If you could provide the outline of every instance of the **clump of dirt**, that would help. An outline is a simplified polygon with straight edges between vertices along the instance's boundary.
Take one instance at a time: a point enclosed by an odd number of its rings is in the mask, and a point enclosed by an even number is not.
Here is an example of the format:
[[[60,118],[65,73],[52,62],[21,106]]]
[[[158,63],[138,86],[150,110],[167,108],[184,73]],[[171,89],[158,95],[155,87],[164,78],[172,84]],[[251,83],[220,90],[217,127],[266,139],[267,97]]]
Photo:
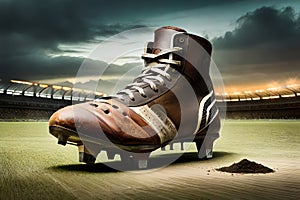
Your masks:
[[[246,159],[244,159],[240,161],[240,162],[232,164],[232,165],[228,167],[224,167],[217,169],[216,170],[224,172],[235,173],[268,173],[275,172],[274,170],[262,165],[255,162],[250,161]]]

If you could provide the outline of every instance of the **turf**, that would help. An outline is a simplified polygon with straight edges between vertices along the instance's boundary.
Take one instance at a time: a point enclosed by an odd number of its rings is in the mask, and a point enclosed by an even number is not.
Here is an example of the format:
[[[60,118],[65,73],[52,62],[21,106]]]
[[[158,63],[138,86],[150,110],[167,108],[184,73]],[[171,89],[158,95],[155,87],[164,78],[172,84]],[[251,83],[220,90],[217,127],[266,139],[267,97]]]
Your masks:
[[[230,199],[235,198],[258,199],[298,199],[300,188],[299,156],[300,146],[300,121],[226,121],[220,139],[216,142],[214,158],[212,160],[198,161],[193,145],[179,160],[165,168],[157,170],[149,170],[142,172],[119,172],[99,163],[93,166],[89,166],[78,163],[78,156],[76,146],[58,146],[56,139],[49,134],[46,122],[0,122],[0,199],[141,199],[195,199],[199,198],[210,199]],[[263,162],[272,168],[277,168],[272,175],[242,176],[233,176],[214,171],[213,169],[231,164],[242,159],[240,158],[248,158],[259,163]],[[153,159],[163,159],[179,152],[175,145],[175,151],[168,151],[162,154],[156,152]],[[96,159],[106,162],[104,155]]]

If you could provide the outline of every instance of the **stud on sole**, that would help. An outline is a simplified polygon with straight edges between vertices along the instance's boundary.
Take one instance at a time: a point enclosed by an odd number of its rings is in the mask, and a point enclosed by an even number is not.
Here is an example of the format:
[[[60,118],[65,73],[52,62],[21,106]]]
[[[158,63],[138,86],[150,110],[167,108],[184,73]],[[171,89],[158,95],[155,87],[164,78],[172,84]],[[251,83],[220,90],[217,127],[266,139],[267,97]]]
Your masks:
[[[148,166],[148,162],[150,154],[151,153],[124,153],[124,152],[120,154],[121,159],[124,164],[125,165],[133,169],[146,169]]]
[[[59,132],[57,136],[58,140],[58,144],[65,146],[67,143],[67,141],[69,137],[67,134],[60,133]]]
[[[87,164],[94,164],[96,160],[96,157],[95,157],[86,149],[84,145],[80,145],[78,146],[79,156],[79,162],[83,162]]]

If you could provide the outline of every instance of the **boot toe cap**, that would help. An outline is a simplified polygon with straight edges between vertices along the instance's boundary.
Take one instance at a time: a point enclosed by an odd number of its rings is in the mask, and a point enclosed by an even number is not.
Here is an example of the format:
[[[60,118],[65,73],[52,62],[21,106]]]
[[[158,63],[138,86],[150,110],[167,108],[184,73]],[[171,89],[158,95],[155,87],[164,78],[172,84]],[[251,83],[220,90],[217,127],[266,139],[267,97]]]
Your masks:
[[[119,103],[113,105],[105,103],[95,102],[93,103],[84,103],[66,107],[59,110],[52,115],[49,121],[50,133],[52,128],[53,129],[57,128],[71,130],[72,132],[79,133],[81,140],[91,140],[96,143],[101,143],[104,141],[123,146],[142,145],[151,145],[158,146],[160,143],[159,137],[153,131],[149,130],[149,127],[144,121],[141,125],[141,120],[136,121],[137,116],[132,113],[128,107]],[[56,135],[52,133],[52,134],[57,137],[57,133]]]
[[[72,130],[76,131],[74,120],[74,115],[73,110],[71,106],[67,106],[67,107],[61,109],[57,111],[53,114],[52,115],[49,120],[49,127],[61,127],[68,128]]]

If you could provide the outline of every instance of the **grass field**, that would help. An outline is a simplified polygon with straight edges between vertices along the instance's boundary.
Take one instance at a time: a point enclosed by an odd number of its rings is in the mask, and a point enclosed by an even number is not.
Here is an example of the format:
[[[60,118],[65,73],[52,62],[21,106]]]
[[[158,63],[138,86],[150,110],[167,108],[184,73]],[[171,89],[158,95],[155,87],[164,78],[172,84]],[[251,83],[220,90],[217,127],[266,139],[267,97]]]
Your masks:
[[[181,158],[168,167],[135,172],[118,172],[99,162],[107,162],[105,154],[100,154],[97,159],[97,164],[90,166],[78,163],[78,157],[77,148],[73,146],[58,146],[56,139],[49,134],[46,122],[0,122],[0,199],[202,199],[299,199],[300,193],[300,121],[256,121],[226,121],[221,134],[215,145],[214,159],[198,161],[194,146],[191,146]],[[243,158],[256,161],[276,170],[273,174],[257,174],[253,175],[231,174],[215,171],[214,169],[222,166],[226,166],[241,160]],[[174,151],[167,151],[162,155],[158,152],[149,160],[162,159],[166,156],[171,156],[179,153],[178,146]]]

